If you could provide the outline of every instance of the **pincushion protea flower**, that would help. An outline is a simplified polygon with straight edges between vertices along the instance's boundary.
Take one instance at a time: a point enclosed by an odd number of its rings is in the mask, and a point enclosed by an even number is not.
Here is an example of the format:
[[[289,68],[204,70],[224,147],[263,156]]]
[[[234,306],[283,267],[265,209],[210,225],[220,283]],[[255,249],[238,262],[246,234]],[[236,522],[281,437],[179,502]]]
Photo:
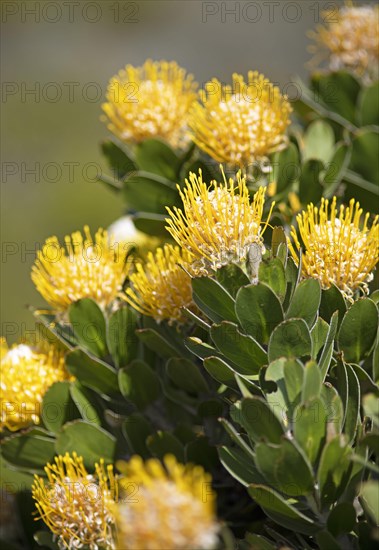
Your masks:
[[[60,549],[71,548],[95,550],[101,549],[110,550],[115,547],[113,535],[114,517],[111,509],[118,497],[118,484],[110,464],[105,468],[103,458],[95,467],[95,474],[89,474],[83,463],[83,459],[74,452],[71,457],[67,452],[64,456],[55,457],[54,463],[46,465],[45,470],[48,482],[36,475],[32,489],[32,495],[39,513],[38,519],[42,519],[53,533]]]
[[[263,246],[262,236],[267,226],[271,211],[263,228],[261,227],[266,188],[260,187],[254,196],[251,204],[245,178],[238,171],[236,183],[231,177],[228,182],[224,175],[224,184],[219,184],[213,180],[209,186],[202,179],[201,170],[198,176],[191,172],[183,190],[178,186],[179,192],[183,202],[183,210],[176,207],[166,209],[171,217],[166,219],[168,224],[167,229],[171,235],[179,245],[194,257],[191,267],[193,273],[199,275],[208,275],[213,271],[231,262],[241,263],[246,262],[250,248],[254,243]]]
[[[175,322],[181,322],[185,319],[181,307],[192,307],[192,290],[190,277],[181,266],[188,267],[192,257],[189,253],[171,245],[166,245],[162,248],[158,248],[155,253],[149,252],[145,263],[137,262],[135,266],[135,272],[130,275],[131,288],[127,288],[123,297],[130,305],[143,314],[152,317],[159,322],[166,320],[171,324]]]
[[[119,482],[128,493],[124,500],[121,499],[115,511],[118,533],[117,547],[121,550],[170,550],[213,549],[217,544],[217,534],[219,529],[215,515],[215,495],[211,487],[211,476],[205,473],[202,467],[179,464],[173,456],[167,455],[164,460],[164,467],[158,460],[150,459],[144,463],[140,457],[134,456],[129,463],[119,465],[126,477]]]
[[[37,258],[32,269],[32,279],[38,291],[48,303],[59,311],[64,311],[74,302],[83,298],[91,298],[104,308],[108,306],[114,301],[121,289],[129,268],[125,260],[126,254],[125,245],[109,240],[107,232],[101,229],[96,232],[94,240],[92,237],[89,228],[84,226],[84,238],[79,231],[65,237],[66,249],[62,247],[55,236],[47,239],[41,251],[37,252]]]
[[[166,61],[154,62],[148,59],[141,68],[128,65],[110,80],[107,93],[107,103],[103,104],[103,109],[109,120],[108,128],[123,141],[138,143],[148,138],[162,138],[175,148],[182,147],[188,140],[186,134],[188,110],[196,98],[197,83],[193,82],[193,77],[175,63]]]
[[[64,354],[55,347],[47,344],[41,344],[38,348],[23,344],[14,345],[9,349],[5,339],[0,339],[1,370],[1,390],[0,394],[1,408],[0,430],[7,429],[14,431],[27,426],[32,423],[39,424],[41,411],[40,410],[43,397],[50,386],[56,382],[68,379],[69,375],[65,369]]]
[[[289,243],[289,247],[295,262],[299,262],[298,252],[301,247],[298,235],[299,232],[305,250],[302,259],[303,276],[317,278],[325,289],[334,284],[350,299],[358,288],[367,291],[367,284],[373,277],[372,272],[379,258],[379,233],[378,216],[375,217],[369,230],[368,226],[369,212],[364,216],[363,227],[360,226],[363,211],[353,198],[347,207],[341,205],[338,213],[335,196],[331,201],[331,205],[327,199],[322,199],[320,209],[311,204],[307,206],[307,210],[297,216],[298,231],[292,226],[291,232],[294,244]]]
[[[214,159],[231,165],[246,166],[252,163],[263,160],[269,153],[284,146],[287,141],[285,134],[286,129],[289,124],[289,115],[292,109],[285,96],[281,95],[279,89],[271,83],[267,78],[255,71],[249,71],[247,83],[243,76],[238,74],[233,74],[233,84],[224,86],[216,79],[208,82],[200,93],[201,103],[194,104],[190,116],[189,125],[193,133],[193,141]]]
[[[358,75],[369,79],[378,77],[379,47],[379,5],[371,5],[355,6],[351,5],[342,7],[339,11],[335,9],[325,11],[323,15],[326,22],[325,26],[320,25],[316,28],[316,32],[312,31],[308,35],[317,43],[308,48],[315,55],[310,65],[318,65],[326,58],[330,70],[334,71],[342,69],[349,69]]]

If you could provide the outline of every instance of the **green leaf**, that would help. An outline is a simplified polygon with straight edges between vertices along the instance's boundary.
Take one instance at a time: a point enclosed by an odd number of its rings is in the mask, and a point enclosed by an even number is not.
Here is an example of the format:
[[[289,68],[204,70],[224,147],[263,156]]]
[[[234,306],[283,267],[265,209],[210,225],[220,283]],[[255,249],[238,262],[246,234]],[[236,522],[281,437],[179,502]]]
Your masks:
[[[133,360],[128,366],[121,369],[118,374],[118,378],[120,390],[123,396],[136,404],[139,409],[144,409],[158,398],[161,392],[161,387],[159,379],[155,372],[144,362],[140,360]]]
[[[303,164],[299,184],[299,198],[302,204],[306,205],[311,202],[315,203],[319,202],[323,193],[323,187],[321,184],[321,173],[325,167],[321,160],[313,159],[309,159]]]
[[[325,505],[333,502],[338,499],[345,489],[349,478],[352,465],[350,458],[352,454],[352,449],[346,444],[345,439],[342,435],[338,434],[327,442],[323,449],[318,470],[318,480],[321,502]]]
[[[203,363],[206,370],[210,376],[220,383],[233,388],[237,387],[235,378],[234,373],[230,366],[224,361],[221,358],[212,356],[205,358]]]
[[[293,411],[296,406],[300,401],[304,370],[303,366],[297,360],[289,360],[284,358],[280,358],[270,363],[265,374],[265,382],[275,382],[277,389],[266,394],[266,399],[274,412],[279,406],[279,414],[286,412],[288,417],[292,417]]]
[[[131,307],[122,307],[116,311],[109,317],[107,331],[107,343],[114,362],[117,368],[125,366],[136,356],[138,341],[135,331],[137,324],[137,314]]]
[[[312,327],[317,317],[317,314],[321,299],[321,288],[318,280],[310,278],[303,281],[296,288],[288,309],[286,313],[286,319],[297,318],[302,318],[307,324],[310,329]]]
[[[279,300],[273,291],[266,285],[261,282],[256,285],[249,285],[241,288],[237,294],[236,303],[236,313],[239,321],[244,330],[256,340],[261,343],[267,343],[271,333],[274,329],[283,319],[283,311]]]
[[[334,112],[339,114],[350,122],[355,124],[356,110],[356,105],[358,96],[361,86],[351,73],[340,71],[326,74],[320,72],[312,74],[312,86],[314,90],[320,97],[315,99],[318,103],[320,100]]]
[[[363,129],[355,136],[352,142],[352,154],[349,169],[360,176],[367,181],[374,184],[373,191],[377,197],[379,190],[378,184],[379,182],[379,166],[377,160],[377,153],[379,146],[379,133],[373,130]],[[360,189],[358,180],[356,185],[349,185],[347,189],[347,198],[351,198],[358,194],[357,199],[359,199],[365,209],[369,210],[372,206],[372,193],[368,194],[369,200],[363,200],[366,189]]]
[[[346,313],[343,319],[337,340],[339,349],[344,352],[344,357],[347,362],[358,362],[365,357],[374,345],[377,333],[378,325],[378,310],[374,303],[369,298],[364,298],[356,301],[349,309]]]
[[[55,448],[57,454],[63,455],[67,452],[71,453],[75,451],[78,455],[83,457],[85,466],[92,470],[96,462],[102,457],[106,464],[113,463],[116,446],[116,441],[114,437],[102,428],[92,423],[82,420],[76,420],[64,425],[60,433],[57,437]]]
[[[335,142],[334,133],[332,127],[326,122],[320,119],[311,123],[305,132],[304,139],[303,162],[315,159],[320,161],[325,164],[328,163],[333,153]]]
[[[336,311],[332,316],[328,332],[323,350],[320,358],[319,365],[321,374],[322,382],[324,382],[329,369],[332,357],[334,345],[334,340],[337,329],[338,321],[338,312]]]
[[[193,299],[198,306],[212,321],[217,323],[224,320],[228,320],[233,322],[237,322],[235,311],[235,303],[232,297],[223,287],[220,283],[215,280],[206,277],[192,278]]]
[[[42,472],[44,467],[48,462],[52,462],[55,454],[55,439],[51,438],[51,433],[41,428],[31,428],[31,429],[9,437],[2,441],[2,457],[9,463],[16,467],[25,468],[37,472]]]
[[[323,531],[319,531],[316,535],[315,539],[316,539],[318,547],[321,550],[343,550],[341,546],[339,545],[337,541],[328,531],[324,530]]]
[[[223,266],[217,270],[216,274],[216,278],[219,283],[226,289],[233,298],[235,298],[238,291],[241,287],[249,284],[249,280],[247,276],[240,267],[233,263]]]
[[[109,166],[112,171],[113,177],[119,180],[123,178],[127,174],[132,171],[137,170],[135,164],[131,158],[127,155],[125,151],[114,142],[110,140],[102,142],[101,147],[102,152],[106,158]]]
[[[76,381],[70,385],[70,395],[78,410],[82,419],[100,426],[101,424],[100,413],[98,409],[95,405],[95,397],[89,389],[84,387],[77,381]]]
[[[377,525],[379,524],[379,481],[370,480],[362,484],[360,488],[360,492],[361,502],[364,508],[367,512],[371,518],[373,522]]]
[[[358,114],[359,120],[361,126],[375,125],[379,125],[379,82],[375,81],[369,86],[362,88],[361,93],[359,99],[359,110]]]
[[[344,413],[344,409],[342,401],[336,389],[332,386],[330,384],[324,383],[322,387],[321,396],[324,406],[327,417],[328,424],[334,424],[333,428],[331,429],[331,433],[340,433],[342,429]]]
[[[163,431],[159,431],[147,437],[147,446],[153,455],[162,460],[167,454],[172,454],[176,457],[178,461],[182,463],[185,461],[184,448],[182,444],[176,437],[171,434]]]
[[[312,471],[305,454],[299,449],[293,441],[283,437],[280,445],[276,445],[263,443],[256,443],[255,450],[256,457],[255,462],[258,469],[266,479],[269,485],[273,485],[281,492],[289,496],[297,497],[311,493],[313,489],[314,484]]]
[[[287,238],[283,226],[274,226],[272,231],[271,246],[271,253],[274,258],[277,257],[281,260],[284,267],[286,266],[288,253]]]
[[[135,151],[136,162],[140,170],[141,170],[162,176],[170,180],[174,181],[177,179],[180,162],[180,160],[175,153],[167,143],[157,139],[147,139],[137,145]]]
[[[140,329],[136,330],[136,334],[141,341],[150,349],[158,354],[160,357],[167,358],[178,355],[178,350],[174,347],[160,334],[156,330],[152,329]]]
[[[124,182],[123,195],[129,210],[133,210],[151,213],[166,214],[166,206],[171,206],[175,205],[179,206],[180,198],[177,190],[170,181],[160,176],[146,172],[140,171],[128,177]]]
[[[287,285],[286,294],[283,304],[283,309],[285,310],[287,309],[294,292],[299,281],[301,269],[301,260],[300,262],[300,266],[296,266],[296,265],[292,257],[288,257],[285,271],[286,277],[286,281]]]
[[[210,356],[217,356],[219,355],[214,347],[209,345],[209,344],[204,342],[200,339],[196,337],[190,337],[185,340],[185,344],[188,349],[196,356],[201,359],[204,359]]]
[[[272,544],[269,540],[262,536],[251,533],[247,533],[245,537],[245,539],[250,546],[248,548],[256,550],[276,550],[277,546]]]
[[[81,349],[76,349],[68,354],[66,357],[66,366],[69,373],[76,377],[83,385],[92,389],[102,394],[111,395],[118,391],[117,373],[111,366],[104,362],[88,356]]]
[[[311,331],[312,345],[312,359],[317,359],[317,356],[322,347],[326,344],[330,326],[319,316]]]
[[[258,373],[261,366],[267,363],[267,354],[263,349],[251,336],[242,334],[238,329],[236,324],[225,321],[218,325],[214,324],[211,328],[211,337],[218,350],[225,355],[227,359],[233,362],[233,367],[239,374],[246,375],[253,375]]]
[[[283,302],[286,292],[286,284],[285,269],[282,261],[278,258],[274,258],[269,260],[264,260],[260,263],[258,273],[258,277],[260,282],[265,284],[271,288],[279,299]]]
[[[53,342],[55,338],[62,344],[65,349],[70,350],[79,344],[78,343],[72,331],[72,327],[68,322],[63,325],[57,322],[55,314],[46,313],[45,310],[37,310],[30,308],[33,313],[34,317],[44,326],[48,333],[46,338]]]
[[[75,418],[77,411],[75,406],[70,397],[70,382],[64,381],[53,383],[44,395],[42,403],[42,409],[41,417],[47,429],[54,433],[58,432],[64,423]]]
[[[47,548],[51,550],[59,550],[59,547],[56,541],[55,543],[53,539],[54,536],[52,532],[44,531],[39,531],[34,534],[34,539],[40,547]],[[10,550],[6,548],[5,548],[2,546],[3,550]],[[17,550],[16,548],[15,546],[15,550]]]
[[[248,490],[250,495],[261,507],[266,514],[274,521],[280,525],[296,532],[310,535],[315,533],[319,530],[320,526],[307,516],[298,510],[276,491],[264,485],[252,484]]]
[[[291,319],[283,322],[275,328],[270,338],[268,349],[268,354],[270,362],[278,358],[282,357],[297,358],[295,357],[311,356],[312,348],[312,343],[310,333],[308,327],[303,319]]]
[[[133,215],[133,222],[136,228],[136,229],[154,237],[167,238],[166,221],[167,215],[141,212],[139,212]]]
[[[284,433],[283,427],[280,421],[265,401],[257,397],[253,397],[251,398],[244,398],[241,403],[241,422],[251,439],[256,442],[263,440],[278,444],[281,442],[281,438]]]
[[[209,391],[207,384],[199,369],[195,364],[188,360],[183,358],[170,358],[166,365],[166,371],[168,376],[177,387],[187,392],[197,394],[208,393]]]
[[[320,370],[318,364],[314,361],[309,361],[305,366],[303,383],[302,394],[302,403],[306,403],[307,401],[312,400],[320,396],[321,388],[321,383],[322,383]]]
[[[236,443],[250,459],[254,461],[255,456],[251,448],[244,438],[240,435],[232,424],[224,418],[220,418],[220,422],[226,431],[230,438],[232,442]]]
[[[360,387],[358,379],[355,373],[353,368],[347,363],[346,368],[348,387],[348,404],[346,408],[344,431],[349,437],[351,442],[353,441],[357,430],[358,423],[360,419]]]
[[[362,399],[363,410],[365,415],[370,417],[373,427],[376,432],[379,430],[379,420],[378,401],[377,395],[370,393],[363,396]]]
[[[238,448],[222,447],[218,451],[221,463],[229,473],[243,485],[247,486],[253,483],[265,483],[264,479],[255,466],[253,461],[243,451]]]
[[[315,463],[318,457],[321,445],[326,435],[327,419],[324,403],[318,396],[299,405],[295,410],[293,426],[295,438],[306,454],[311,464]]]
[[[342,180],[350,162],[351,156],[351,146],[344,143],[341,143],[336,146],[333,156],[327,165],[323,176],[321,176],[321,182],[324,188],[324,194],[328,199],[334,194]]]
[[[274,154],[271,163],[273,168],[271,180],[277,183],[276,192],[280,193],[286,189],[298,178],[299,172],[299,155],[297,147],[294,144],[290,143],[287,148]]]
[[[328,517],[327,522],[328,529],[333,536],[337,537],[342,534],[346,534],[351,532],[354,528],[356,523],[356,512],[354,507],[351,502],[341,502],[334,507],[330,513]]]
[[[97,357],[104,357],[108,352],[106,341],[106,325],[103,313],[98,305],[91,298],[84,298],[70,305],[69,312],[69,318],[72,325],[73,331],[79,344]]]
[[[128,444],[131,454],[137,454],[145,459],[151,456],[146,444],[147,437],[152,434],[152,428],[144,416],[138,413],[133,413],[124,420],[122,427],[122,432]]]

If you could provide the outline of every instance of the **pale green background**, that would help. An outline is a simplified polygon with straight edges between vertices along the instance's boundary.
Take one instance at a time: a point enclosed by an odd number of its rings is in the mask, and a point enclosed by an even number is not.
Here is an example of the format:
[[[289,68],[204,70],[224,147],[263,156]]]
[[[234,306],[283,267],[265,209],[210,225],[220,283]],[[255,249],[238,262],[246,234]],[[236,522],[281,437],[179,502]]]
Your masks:
[[[2,246],[11,246],[19,251],[8,257],[2,257],[1,315],[2,333],[12,341],[33,326],[33,319],[25,308],[27,304],[44,305],[29,277],[34,254],[24,250],[34,250],[47,237],[55,233],[60,237],[88,223],[92,229],[109,224],[122,213],[122,205],[117,197],[97,183],[86,181],[82,174],[83,167],[92,162],[104,165],[99,152],[99,142],[107,136],[107,129],[100,119],[102,98],[92,103],[83,99],[82,92],[87,83],[95,82],[104,95],[108,79],[126,63],[141,64],[147,57],[173,59],[193,73],[200,83],[214,76],[228,82],[232,73],[256,69],[283,86],[294,74],[307,75],[303,65],[308,60],[306,30],[315,26],[316,1],[280,2],[279,6],[272,6],[274,17],[270,23],[269,2],[202,2],[195,0],[147,1],[128,3],[118,2],[122,18],[138,10],[134,17],[138,22],[115,22],[114,0],[95,2],[102,14],[98,23],[88,23],[82,13],[83,7],[88,9],[88,17],[93,18],[95,13],[85,0],[75,7],[74,21],[70,22],[68,6],[62,6],[63,18],[57,22],[35,21],[36,16],[23,14],[24,6],[33,7],[36,1],[17,2],[18,14],[6,17],[6,2],[2,3],[2,72],[3,86],[11,82],[20,91],[6,98],[2,96],[3,113],[1,127],[2,149]],[[23,167],[32,168],[38,162],[43,169],[50,161],[59,165],[63,175],[55,182],[43,180],[36,182],[34,175],[23,175]],[[43,92],[38,102],[31,95],[21,98],[21,86],[32,87],[39,84]],[[39,2],[41,13],[52,19],[57,15],[56,7],[46,8],[47,2]],[[16,163],[18,174],[5,178],[5,163]],[[79,162],[73,181],[69,182],[69,170],[66,163]],[[67,82],[80,83],[75,87],[73,103],[69,99]],[[46,101],[53,96],[55,86],[62,90],[62,98],[55,102]],[[204,22],[203,12],[218,8],[219,12]],[[251,22],[258,12],[252,4],[259,4],[262,12],[259,22]],[[225,14],[225,5],[229,11],[235,9],[241,15]],[[288,22],[301,12],[299,22]],[[331,2],[319,2],[321,9]],[[55,85],[46,87],[49,82]]]

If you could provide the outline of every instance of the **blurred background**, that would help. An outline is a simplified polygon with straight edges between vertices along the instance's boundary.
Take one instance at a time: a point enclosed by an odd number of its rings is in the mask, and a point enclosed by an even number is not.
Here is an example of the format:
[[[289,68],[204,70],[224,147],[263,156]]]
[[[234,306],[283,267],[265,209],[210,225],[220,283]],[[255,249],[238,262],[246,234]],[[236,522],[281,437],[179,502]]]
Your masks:
[[[96,172],[105,167],[98,144],[109,135],[100,117],[108,80],[126,64],[142,64],[146,58],[174,60],[194,74],[197,81],[202,84],[214,76],[228,83],[233,72],[245,73],[256,68],[292,96],[291,76],[297,74],[306,79],[305,63],[309,60],[306,31],[322,21],[322,9],[337,9],[341,2],[293,1],[243,1],[211,2],[194,0],[92,1],[67,0],[63,1],[2,1],[1,63],[2,71],[2,107],[1,134],[2,150],[1,221],[2,243],[1,314],[2,333],[11,343],[34,327],[33,319],[26,305],[44,306],[29,277],[36,251],[48,236],[56,235],[60,238],[88,223],[93,230],[107,226],[122,214],[122,206],[116,196],[96,181]]]

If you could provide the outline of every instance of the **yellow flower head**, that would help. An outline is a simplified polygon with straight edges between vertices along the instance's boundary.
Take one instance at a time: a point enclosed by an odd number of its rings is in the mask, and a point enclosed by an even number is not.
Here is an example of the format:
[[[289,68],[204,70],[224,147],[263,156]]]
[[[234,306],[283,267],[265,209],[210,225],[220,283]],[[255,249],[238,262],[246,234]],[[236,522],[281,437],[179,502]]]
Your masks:
[[[112,508],[118,497],[118,485],[113,473],[113,468],[110,464],[105,468],[102,458],[99,464],[95,464],[95,474],[89,474],[83,464],[83,459],[74,452],[71,457],[67,452],[64,456],[56,456],[53,464],[47,464],[45,468],[47,482],[42,478],[36,475],[32,488],[32,493],[39,515],[38,519],[42,519],[55,536],[60,549],[71,548],[95,550],[102,548],[109,550],[114,548],[113,528],[114,522]]]
[[[187,267],[193,257],[186,251],[181,252],[178,246],[166,245],[162,248],[158,248],[155,253],[149,252],[146,263],[136,262],[135,272],[130,275],[131,288],[127,288],[123,297],[134,308],[145,315],[153,317],[158,322],[166,320],[171,324],[175,322],[183,322],[185,318],[181,307],[190,307],[192,303],[192,289],[190,276],[185,272],[181,266]]]
[[[378,76],[379,51],[379,7],[375,5],[356,6],[343,6],[340,10],[333,9],[323,13],[325,26],[320,25],[316,28],[316,32],[310,32],[309,36],[316,42],[308,49],[315,54],[311,64],[316,66],[326,58],[330,70],[334,71],[342,69],[349,69],[359,76],[374,78]]]
[[[319,209],[312,204],[308,205],[307,210],[297,216],[298,228],[305,249],[302,259],[303,276],[317,278],[325,289],[334,284],[350,299],[354,291],[360,288],[366,292],[368,282],[373,278],[372,271],[378,261],[379,247],[379,233],[378,216],[375,217],[370,229],[367,224],[370,214],[364,216],[363,228],[359,228],[363,211],[353,198],[348,207],[341,205],[338,213],[336,205],[336,197],[330,202],[323,198]],[[289,243],[289,247],[295,262],[299,262],[298,252],[301,247],[296,229],[292,226],[291,232],[294,244]]]
[[[16,345],[9,349],[3,338],[0,342],[1,366],[1,391],[0,395],[1,407],[0,430],[7,429],[14,431],[27,426],[32,423],[36,424],[40,423],[41,405],[44,394],[53,383],[67,379],[69,376],[65,369],[63,352],[51,346],[46,345],[40,349],[31,347],[25,344]]]
[[[201,171],[198,176],[191,172],[183,191],[178,187],[183,203],[183,210],[173,207],[173,209],[167,208],[170,218],[166,219],[168,225],[167,229],[177,243],[196,258],[191,267],[194,274],[205,275],[231,262],[241,263],[246,260],[251,245],[255,243],[263,245],[262,235],[269,221],[261,228],[265,194],[265,188],[261,187],[254,195],[252,205],[245,179],[238,171],[236,183],[231,177],[228,182],[224,177],[224,184],[219,184],[213,180],[209,186],[203,181]]]
[[[214,159],[232,165],[245,166],[263,159],[270,153],[285,145],[287,139],[285,135],[286,128],[289,124],[289,115],[292,109],[286,98],[280,94],[279,89],[263,76],[257,72],[249,71],[247,83],[242,76],[237,74],[233,74],[233,84],[224,86],[216,79],[211,80],[200,93],[202,103],[195,103],[191,111],[189,124],[193,134],[193,141]]]
[[[125,490],[125,496],[117,507],[115,514],[117,525],[119,550],[176,550],[213,549],[217,544],[217,534],[219,529],[215,514],[215,495],[211,487],[211,476],[205,473],[202,467],[178,464],[174,456],[165,456],[164,467],[157,459],[150,459],[144,463],[140,457],[134,456],[129,463],[119,466],[127,476],[119,482]]]
[[[107,232],[99,228],[93,240],[88,226],[84,226],[84,238],[79,231],[65,238],[66,249],[62,247],[55,236],[47,239],[41,251],[37,252],[37,258],[32,269],[32,279],[37,289],[43,297],[50,305],[58,310],[64,311],[74,302],[83,298],[92,298],[103,308],[109,306],[114,300],[121,289],[127,274],[129,266],[125,261],[126,254],[125,245],[113,241],[109,241]]]
[[[148,138],[162,138],[175,148],[184,146],[188,140],[186,133],[188,110],[196,98],[197,83],[193,82],[193,77],[175,63],[166,61],[154,62],[148,59],[141,68],[128,65],[110,80],[107,93],[107,103],[103,104],[103,109],[109,120],[108,128],[123,141],[138,143]]]

